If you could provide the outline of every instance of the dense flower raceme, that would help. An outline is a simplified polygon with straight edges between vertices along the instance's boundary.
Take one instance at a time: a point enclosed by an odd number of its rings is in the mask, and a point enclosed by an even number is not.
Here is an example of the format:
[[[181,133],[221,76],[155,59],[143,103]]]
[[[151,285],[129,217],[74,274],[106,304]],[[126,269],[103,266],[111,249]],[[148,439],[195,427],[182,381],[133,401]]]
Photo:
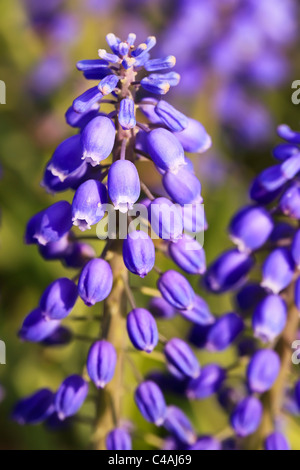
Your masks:
[[[21,339],[49,346],[67,344],[76,336],[60,322],[69,318],[78,296],[89,308],[104,301],[104,313],[101,319],[101,335],[88,345],[85,374],[68,376],[55,393],[45,388],[18,403],[13,416],[21,425],[54,420],[67,421],[79,411],[92,387],[106,388],[113,402],[118,386],[114,381],[130,348],[124,350],[124,341],[120,341],[118,329],[126,328],[132,348],[150,355],[154,349],[165,364],[166,371],[154,371],[143,379],[130,359],[138,383],[133,397],[144,419],[165,430],[169,435],[162,447],[189,450],[247,448],[247,436],[257,432],[266,409],[260,395],[269,393],[286,365],[285,351],[287,339],[283,336],[287,323],[297,339],[298,313],[292,305],[295,288],[295,299],[300,299],[296,270],[300,260],[298,234],[295,214],[280,203],[284,195],[296,185],[300,166],[300,136],[285,126],[279,127],[279,134],[288,142],[273,151],[278,163],[257,177],[251,189],[252,204],[238,212],[230,224],[229,233],[236,247],[224,253],[207,268],[203,248],[192,234],[208,227],[205,218],[200,225],[195,219],[193,208],[202,207],[201,187],[184,152],[202,152],[210,146],[210,139],[200,123],[190,120],[160,97],[180,80],[172,70],[175,58],[151,59],[149,52],[156,43],[152,36],[139,46],[134,46],[135,37],[132,33],[124,43],[111,33],[107,38],[111,51],[99,50],[100,59],[79,62],[78,67],[88,79],[97,79],[101,82],[77,98],[66,114],[66,120],[73,127],[79,127],[79,134],[60,145],[45,169],[44,185],[54,193],[70,189],[75,191],[72,204],[60,201],[38,213],[28,223],[25,239],[28,244],[37,244],[44,259],[60,259],[68,267],[79,268],[78,283],[65,278],[54,281],[43,293],[38,307],[27,316],[19,333]],[[109,201],[123,218],[144,195],[141,205],[156,236],[155,242],[143,231],[134,229],[124,241],[115,238],[108,240],[100,256],[80,240],[79,230],[86,231],[103,219]],[[165,392],[191,400],[201,400],[214,396],[229,417],[230,426],[223,437],[197,435],[197,424],[179,408],[166,400]],[[195,291],[184,275],[174,269],[163,272],[155,265],[156,248],[169,255],[173,262],[185,273],[204,276],[201,282],[208,291],[218,294],[237,290],[234,309],[219,317],[213,315],[207,303]],[[154,268],[158,275],[157,294],[146,308],[137,306],[126,273],[144,278]],[[101,446],[111,450],[129,450],[132,446],[132,428],[117,416],[117,421],[100,431],[106,433]],[[135,162],[153,161],[169,197],[156,197],[140,179]],[[170,319],[178,313],[193,325],[187,338],[166,338],[158,332],[158,319]],[[236,352],[239,358],[236,363],[221,367],[216,360],[202,367],[198,355],[202,349],[216,354],[229,348]],[[279,430],[270,425],[258,445],[267,449],[290,446]],[[300,409],[299,383],[291,383],[289,396],[293,397],[294,409]],[[262,262],[260,279],[247,280],[265,250],[267,255]],[[113,106],[112,113],[99,112],[99,104]],[[283,403],[276,410],[275,423],[281,423]],[[147,123],[139,123],[139,110],[147,119]],[[139,72],[143,69],[150,73],[139,80]],[[164,219],[171,206],[173,218]],[[236,383],[235,368],[239,371],[240,383]],[[123,295],[128,295],[129,309]],[[193,229],[183,234],[186,226]],[[70,147],[75,158],[70,159]],[[111,325],[117,314],[118,322]],[[183,204],[189,204],[187,213]],[[280,217],[288,216],[284,223]]]

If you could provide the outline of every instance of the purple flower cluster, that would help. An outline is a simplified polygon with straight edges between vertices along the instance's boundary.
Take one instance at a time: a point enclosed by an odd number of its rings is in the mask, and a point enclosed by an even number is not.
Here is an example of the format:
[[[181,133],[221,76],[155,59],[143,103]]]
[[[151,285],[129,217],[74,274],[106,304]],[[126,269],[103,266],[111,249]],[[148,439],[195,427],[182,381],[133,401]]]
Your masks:
[[[155,317],[170,318],[178,312],[187,320],[204,327],[210,326],[215,320],[204,300],[196,294],[188,280],[173,268],[163,273],[155,266],[156,248],[165,251],[179,268],[190,274],[204,274],[206,267],[205,253],[196,236],[197,232],[205,230],[207,226],[202,204],[201,186],[194,172],[192,162],[185,156],[185,152],[201,153],[210,147],[212,141],[201,123],[187,117],[162,98],[171,88],[179,83],[180,76],[172,70],[176,61],[172,55],[153,60],[149,53],[156,43],[155,37],[148,37],[144,43],[135,46],[135,35],[130,33],[126,41],[122,41],[112,33],[106,37],[111,51],[99,50],[99,59],[81,61],[76,65],[88,80],[98,80],[98,85],[90,88],[76,99],[66,113],[66,122],[79,132],[60,144],[46,166],[42,185],[53,194],[69,190],[74,190],[72,204],[62,199],[33,216],[28,223],[25,235],[26,244],[36,244],[45,260],[61,260],[65,266],[80,269],[78,275],[72,280],[66,277],[55,280],[45,290],[38,305],[25,319],[18,335],[23,340],[48,346],[64,345],[76,338],[71,330],[62,325],[62,321],[74,315],[73,310],[78,298],[88,307],[104,302],[104,312],[113,304],[114,314],[121,311],[125,299],[116,297],[115,291],[122,284],[132,308],[127,310],[125,327],[132,346],[137,350],[150,354],[157,347],[163,346],[161,354],[174,381],[192,383],[201,379],[201,366],[191,347],[180,338],[163,339],[160,335]],[[18,403],[13,416],[20,424],[34,424],[46,421],[63,421],[75,415],[84,403],[91,383],[98,389],[106,388],[114,378],[117,366],[121,359],[119,346],[111,340],[110,321],[104,313],[101,324],[101,335],[93,341],[87,353],[85,375],[71,375],[55,391],[43,389]],[[161,390],[153,380],[143,380],[136,389],[135,398],[138,408],[148,421],[161,425],[184,446],[196,445],[197,436],[190,421],[180,409],[173,405],[167,406]],[[155,245],[147,230],[130,230],[123,242],[119,236],[108,239],[102,254],[96,254],[90,245],[82,241],[80,233],[89,230],[105,218],[109,203],[120,216],[133,215],[135,205],[140,199],[148,220],[143,221],[157,238]],[[128,280],[128,271],[142,279],[155,267],[158,274],[157,291],[161,296],[152,299],[148,309],[136,306]],[[136,165],[151,161],[161,176],[165,196],[153,194],[140,178]],[[107,429],[106,448],[119,450],[132,448],[129,430],[119,422],[115,429]],[[112,112],[102,112],[103,105],[112,107]],[[116,270],[116,260],[121,257],[122,262]],[[218,384],[224,381],[220,370]],[[122,328],[122,315],[117,327]]]

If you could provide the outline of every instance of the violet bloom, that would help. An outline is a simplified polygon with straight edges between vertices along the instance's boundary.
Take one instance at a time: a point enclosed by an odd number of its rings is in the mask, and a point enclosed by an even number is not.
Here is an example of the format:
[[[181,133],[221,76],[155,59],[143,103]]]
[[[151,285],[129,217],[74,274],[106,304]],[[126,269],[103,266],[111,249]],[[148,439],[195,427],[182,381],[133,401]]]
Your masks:
[[[81,376],[77,375],[72,375],[66,379],[60,386],[56,394],[55,401],[55,408],[59,418],[62,421],[71,416],[75,415],[79,410],[83,404],[87,396],[88,392],[88,385]]]
[[[254,433],[258,428],[262,419],[263,409],[261,402],[257,398],[253,397],[247,397],[238,404],[234,410],[231,416],[231,424],[234,430],[239,437],[246,437]]]
[[[129,233],[127,239],[124,240],[123,245],[123,255],[124,263],[128,270],[133,273],[143,278],[153,269],[155,261],[155,248],[153,242],[146,232],[140,231],[136,231]]]
[[[247,373],[248,383],[249,387],[252,392],[263,393],[271,389],[277,378],[279,374],[281,365],[279,357],[277,353],[272,350],[266,350],[257,351],[252,357],[248,366]]]
[[[40,308],[42,312],[46,319],[53,320],[61,320],[69,315],[74,306],[78,296],[77,287],[74,282],[66,278],[62,278],[57,280],[50,284],[44,292],[40,300]]]
[[[158,386],[154,382],[150,381],[145,381],[140,384],[136,390],[135,395],[135,401],[140,411],[143,416],[147,421],[152,422],[157,426],[161,426],[164,422],[167,409],[165,401],[162,393]]]
[[[116,210],[125,213],[133,207],[133,205],[138,199],[140,195],[140,182],[138,173],[136,167],[132,162],[125,160],[118,160],[111,165],[108,175],[108,190],[109,196]]]
[[[117,355],[115,349],[112,344],[107,341],[103,340],[95,343],[91,346],[88,356],[87,361],[87,368],[88,374],[90,378],[95,384],[97,388],[104,388],[112,379],[114,375],[117,359]]]
[[[85,160],[93,166],[99,165],[101,161],[106,159],[110,154],[113,148],[115,140],[115,127],[111,119],[104,116],[99,116],[90,121],[84,129],[81,138],[83,150],[83,159]]]
[[[91,229],[91,226],[96,224],[104,217],[105,211],[104,207],[108,201],[106,187],[101,183],[95,180],[88,180],[79,186],[74,196],[72,204],[72,220],[74,225],[79,227],[80,231],[85,231],[87,229]]]
[[[113,283],[113,276],[112,271],[109,264],[105,260],[99,259],[93,259],[86,264],[81,273],[78,284],[78,291],[79,295],[86,304],[86,305],[91,306],[107,298],[111,291]]]
[[[17,422],[21,425],[30,424],[38,424],[44,421],[53,413],[54,409],[54,393],[48,389],[41,389],[32,395],[18,402],[15,407],[12,414],[13,420]]]
[[[164,299],[177,309],[182,310],[187,310],[192,309],[195,298],[195,294],[191,286],[187,280],[179,273],[173,270],[169,270],[162,274],[158,281],[158,287]]]
[[[156,346],[158,342],[158,331],[155,319],[148,310],[141,308],[136,308],[129,313],[127,317],[127,329],[129,337],[132,343],[136,349],[147,352],[147,353],[151,353]]]

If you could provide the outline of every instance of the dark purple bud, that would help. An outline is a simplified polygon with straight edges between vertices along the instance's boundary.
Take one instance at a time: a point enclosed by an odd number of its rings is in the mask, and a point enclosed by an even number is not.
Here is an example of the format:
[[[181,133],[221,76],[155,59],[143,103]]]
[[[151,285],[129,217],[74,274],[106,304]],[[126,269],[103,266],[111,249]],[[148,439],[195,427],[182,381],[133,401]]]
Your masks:
[[[270,237],[270,241],[274,243],[292,238],[295,232],[295,228],[291,225],[289,223],[283,222],[278,222],[275,226],[273,231]]]
[[[269,191],[262,185],[260,174],[259,176],[255,178],[250,189],[250,198],[254,201],[260,204],[264,205],[268,204],[276,199],[277,197],[281,192],[281,186],[277,189],[273,191]]]
[[[195,174],[184,168],[180,168],[176,173],[170,171],[166,171],[163,177],[163,185],[170,198],[176,203],[181,204],[179,205],[191,204],[198,201],[198,202],[202,203],[201,192],[201,186],[200,182]]]
[[[263,408],[260,400],[254,397],[247,397],[238,404],[233,412],[231,416],[231,424],[236,433],[240,437],[246,437],[254,433],[258,428],[261,422],[262,417],[263,413]]]
[[[67,251],[69,247],[69,234],[66,234],[66,235],[56,242],[49,243],[45,246],[40,245],[39,247],[39,251],[42,257],[47,260],[54,260],[61,259]]]
[[[174,317],[176,313],[176,309],[165,300],[164,298],[160,297],[156,297],[152,298],[149,304],[149,309],[152,314],[156,317],[160,319],[169,319]]]
[[[290,451],[291,449],[290,445],[285,436],[279,432],[274,432],[266,438],[264,446],[265,451]]]
[[[257,338],[266,343],[271,342],[278,336],[281,334],[285,327],[287,319],[287,306],[283,299],[277,295],[269,295],[259,303],[254,312],[252,319],[252,327]]]
[[[85,169],[85,164],[82,160],[82,155],[83,153],[80,140],[80,136],[76,135],[69,138],[64,141],[58,146],[53,155],[47,166],[47,170],[51,172],[53,176],[59,177],[60,182],[64,182],[67,178],[75,175],[81,172]]]
[[[63,260],[66,266],[72,268],[81,268],[90,260],[96,257],[96,253],[93,247],[86,243],[80,242],[76,242],[71,244],[67,252],[63,258]]]
[[[236,339],[243,330],[244,326],[243,320],[235,313],[228,313],[219,318],[211,327],[207,337],[207,341],[206,348],[210,351],[222,351],[228,348]]]
[[[157,283],[159,289],[164,299],[168,302],[175,308],[181,310],[187,310],[192,308],[195,298],[195,294],[190,284],[183,275],[173,270],[169,270],[162,274]]]
[[[182,146],[176,137],[169,131],[165,129],[161,128],[157,128],[148,133],[147,138],[147,145],[149,154],[156,166],[166,171],[170,171],[176,173],[179,169],[185,165],[184,152]]]
[[[256,307],[259,302],[267,295],[265,289],[258,284],[254,283],[248,283],[237,293],[236,298],[238,308],[243,312],[248,312],[246,311],[251,310]]]
[[[300,268],[300,230],[298,230],[295,234],[293,240],[291,250],[292,257],[294,262],[295,262],[297,268]]]
[[[84,129],[81,135],[81,140],[83,148],[83,158],[85,161],[93,166],[99,165],[101,161],[106,159],[110,154],[113,148],[115,140],[115,127],[113,121],[107,117],[103,116],[99,116],[90,121]]]
[[[186,272],[190,274],[204,274],[206,270],[206,259],[205,252],[203,248],[196,239],[190,237],[189,235],[183,234],[182,238],[181,238],[175,243],[169,243],[169,253],[173,261],[182,269]]]
[[[27,244],[33,244],[46,245],[50,243],[59,241],[67,232],[69,232],[72,226],[72,216],[71,205],[66,201],[60,201],[40,212],[31,218],[27,225],[25,236],[25,240]]]
[[[99,103],[103,95],[99,90],[98,87],[94,87],[89,89],[73,101],[73,105],[72,105],[75,112],[82,114],[84,114],[92,110],[93,110],[94,106]]]
[[[88,374],[90,378],[96,386],[98,388],[104,388],[112,379],[114,375],[117,359],[117,355],[115,349],[112,344],[107,341],[103,340],[97,342],[92,345],[89,351],[87,361],[87,368]]]
[[[251,206],[243,209],[233,218],[230,224],[229,231],[231,239],[238,247],[242,251],[254,251],[263,246],[271,234],[274,227],[272,219],[268,212],[264,208]]]
[[[242,253],[235,249],[233,249],[222,254],[208,269],[205,278],[205,284],[208,290],[212,292],[221,293],[237,288],[245,281],[249,272],[252,268],[254,264],[253,258],[246,253]]]
[[[279,374],[281,366],[280,359],[278,355],[275,351],[268,349],[257,351],[251,359],[247,369],[247,375],[248,385],[251,392],[264,393],[270,390],[275,382]]]
[[[269,289],[275,294],[279,293],[287,287],[292,281],[294,274],[294,263],[290,251],[286,248],[278,248],[271,253],[264,262],[262,270],[262,275],[263,279],[261,284],[264,288]]]
[[[56,394],[55,401],[55,408],[59,418],[62,421],[71,416],[75,415],[79,410],[83,404],[87,396],[88,392],[88,385],[82,377],[78,375],[72,375],[66,379],[60,386]]]
[[[157,426],[161,426],[164,422],[167,409],[164,397],[160,389],[154,382],[150,381],[145,381],[140,384],[137,388],[135,392],[135,401],[141,413],[146,420],[153,423]]]
[[[111,451],[122,450],[120,451],[132,450],[132,446],[131,437],[128,432],[123,429],[119,428],[117,428],[113,430],[106,436],[106,449]]]
[[[300,218],[300,189],[295,185],[293,185],[285,191],[279,202],[279,207],[282,212],[284,215],[293,219],[299,220]]]
[[[145,309],[141,308],[136,308],[129,313],[127,317],[127,329],[129,337],[132,343],[136,349],[147,352],[147,353],[151,353],[156,346],[158,342],[158,331],[155,319],[153,317],[150,312]]]
[[[292,144],[278,144],[273,150],[273,155],[277,160],[282,161],[283,161],[289,158],[294,155],[299,153],[299,148],[296,146]]]
[[[155,262],[155,247],[151,239],[148,234],[142,231],[135,231],[128,234],[127,239],[124,240],[123,245],[123,257],[124,263],[128,270],[134,274],[139,276],[143,278],[153,269]]]
[[[201,325],[210,325],[215,322],[215,318],[211,313],[208,304],[200,297],[196,295],[194,301],[192,309],[181,310],[180,313],[183,317],[192,322]]]
[[[19,336],[22,340],[32,342],[38,342],[42,341],[54,333],[55,330],[59,327],[60,323],[58,320],[47,320],[46,321],[41,309],[37,308],[30,313],[25,319],[21,328],[19,332]]]
[[[218,394],[218,401],[221,406],[227,413],[231,413],[236,406],[240,402],[244,399],[246,394],[246,390],[242,389],[241,387],[225,386],[223,387],[222,387]]]
[[[188,338],[188,341],[198,348],[201,349],[205,348],[206,346],[208,334],[211,328],[211,325],[201,325],[197,324],[191,328]]]
[[[78,113],[74,110],[72,106],[69,108],[65,114],[65,118],[68,125],[72,127],[77,128],[83,129],[90,121],[98,115],[99,108],[99,104],[96,103],[92,108],[92,109],[88,111],[85,113]]]
[[[120,103],[120,108],[118,116],[119,123],[124,130],[128,130],[132,129],[136,126],[135,109],[135,105],[133,100],[129,98],[125,98],[127,99],[123,99]]]
[[[212,437],[208,436],[203,436],[198,438],[195,444],[190,447],[189,446],[189,450],[208,451],[221,451],[221,443],[216,439]]]
[[[111,291],[113,283],[113,276],[111,268],[109,264],[104,260],[98,258],[92,260],[87,263],[81,272],[78,284],[78,291],[80,296],[85,303],[89,306],[95,305],[98,302],[100,302],[107,298]]]
[[[255,338],[245,336],[245,337],[240,339],[237,345],[239,358],[240,357],[249,357],[253,355],[256,351],[258,347],[257,342]]]
[[[201,370],[201,368],[197,358],[194,353],[186,342],[178,338],[173,338],[165,345],[164,349],[164,353],[167,361],[167,365],[168,369],[172,374],[180,379],[183,379],[187,377],[195,379],[199,377]]]
[[[162,197],[157,199],[153,200],[148,208],[149,217],[151,225],[151,228],[156,235],[165,240],[176,240],[181,238],[183,230],[182,217],[177,205],[173,204],[169,199]]]
[[[202,368],[200,376],[196,379],[190,380],[187,386],[186,394],[189,399],[194,399],[201,400],[205,399],[218,392],[226,378],[226,374],[225,370],[216,364],[210,364]]]
[[[19,401],[16,405],[13,411],[12,417],[14,421],[21,425],[32,424],[38,424],[44,421],[53,413],[54,409],[54,399],[55,395],[51,390],[47,389],[41,389],[32,395],[26,398]]]
[[[183,131],[175,133],[176,136],[182,145],[184,149],[184,151],[192,153],[202,153],[206,151],[211,147],[212,143],[211,137],[207,133],[205,129],[201,123],[193,119],[189,118],[188,121],[188,125]]]
[[[184,114],[180,112],[167,102],[163,100],[159,100],[155,108],[155,112],[160,118],[163,123],[168,127],[171,132],[180,132],[188,127],[188,118]]]
[[[300,278],[298,278],[295,284],[294,298],[295,304],[298,310],[300,311]]]
[[[84,231],[91,228],[91,226],[96,224],[104,217],[105,211],[103,207],[108,201],[106,186],[98,181],[90,179],[79,186],[75,193],[72,204],[72,220],[74,225],[79,227],[80,231]]]
[[[68,345],[72,341],[73,337],[71,330],[65,327],[61,326],[60,326],[49,336],[44,340],[42,341],[42,345],[46,347],[55,347]]]
[[[187,382],[189,379],[184,380],[176,378],[176,377],[170,374],[159,371],[153,371],[149,374],[147,374],[146,379],[155,382],[160,388],[163,392],[167,392],[177,394],[181,396],[184,395]]]
[[[138,199],[140,195],[140,182],[137,170],[134,164],[128,160],[116,160],[111,166],[108,175],[108,190],[109,196],[116,210],[125,213],[133,207],[133,205]]]
[[[49,320],[61,320],[68,316],[75,304],[78,295],[77,291],[77,287],[75,283],[67,278],[60,278],[49,285],[43,294],[40,300],[40,308],[45,318]]]
[[[184,444],[189,445],[193,445],[197,438],[194,430],[192,425],[187,417],[183,411],[179,408],[175,406],[169,406],[167,409],[166,418],[165,416],[164,426],[168,432],[169,432],[177,439]]]

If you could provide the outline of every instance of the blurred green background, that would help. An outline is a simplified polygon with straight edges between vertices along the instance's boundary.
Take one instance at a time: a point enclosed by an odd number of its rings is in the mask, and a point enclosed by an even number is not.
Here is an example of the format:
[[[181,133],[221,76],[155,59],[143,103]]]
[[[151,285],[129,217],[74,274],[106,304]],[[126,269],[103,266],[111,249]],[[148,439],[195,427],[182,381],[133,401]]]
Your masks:
[[[7,343],[7,366],[0,366],[0,382],[6,396],[0,406],[0,449],[80,449],[89,447],[92,431],[89,425],[77,424],[70,429],[55,433],[41,426],[27,428],[18,426],[10,420],[11,409],[15,401],[41,387],[56,388],[66,375],[82,371],[89,344],[79,343],[60,349],[52,350],[20,342],[16,335],[25,315],[35,307],[44,288],[58,276],[69,275],[59,262],[45,262],[38,254],[36,247],[23,245],[24,228],[29,217],[54,201],[53,196],[46,194],[40,184],[45,164],[60,141],[74,133],[65,124],[64,113],[73,101],[88,85],[75,66],[77,61],[86,58],[97,58],[97,49],[105,46],[105,35],[111,31],[127,34],[131,27],[139,27],[141,31],[157,34],[167,26],[170,15],[155,0],[133,11],[117,3],[112,11],[104,9],[97,14],[87,9],[85,2],[66,1],[66,10],[76,16],[77,27],[72,41],[50,37],[32,26],[22,0],[0,1],[0,79],[5,81],[7,88],[7,105],[0,105],[1,205],[1,290],[0,338]],[[208,261],[212,260],[219,252],[230,245],[226,232],[228,221],[236,209],[247,200],[247,187],[255,173],[271,163],[271,149],[275,142],[276,125],[285,122],[297,128],[299,109],[291,103],[291,82],[297,78],[298,58],[297,46],[289,50],[289,60],[293,67],[293,74],[283,87],[269,91],[263,97],[274,119],[274,135],[263,145],[250,149],[241,142],[232,140],[221,128],[211,106],[213,88],[209,84],[193,96],[181,97],[173,93],[172,101],[204,124],[213,139],[212,161],[206,155],[193,158],[202,184],[209,229],[205,235],[205,245]],[[61,53],[66,67],[64,80],[47,93],[37,93],[30,81],[31,72],[46,56],[57,52]],[[188,405],[187,409],[199,433],[209,433],[226,428],[226,417],[213,399]],[[125,417],[131,419],[147,432],[152,429],[138,416],[130,392],[123,405]],[[172,324],[160,322],[160,331],[167,336],[182,334],[189,326],[177,318]],[[228,311],[231,307],[230,298],[208,296],[212,310],[218,314]],[[162,367],[159,361],[135,355],[139,370],[149,370]],[[95,335],[98,327],[92,322],[86,326],[72,325],[79,333]],[[289,433],[295,448],[300,449],[296,426],[290,422]],[[149,185],[155,186],[159,181],[153,172],[147,169],[144,178]],[[83,411],[83,415],[92,416],[92,404],[88,402]],[[234,359],[230,352],[217,360],[231,363]],[[200,353],[201,363],[212,362],[213,357]],[[127,383],[133,385],[132,371],[126,369]],[[75,308],[78,314],[86,313],[82,303]],[[144,439],[136,439],[136,447],[144,448]],[[157,264],[162,268],[167,267],[167,262],[160,258]],[[154,276],[147,279],[147,285],[154,286]],[[197,279],[190,280],[200,293]]]

